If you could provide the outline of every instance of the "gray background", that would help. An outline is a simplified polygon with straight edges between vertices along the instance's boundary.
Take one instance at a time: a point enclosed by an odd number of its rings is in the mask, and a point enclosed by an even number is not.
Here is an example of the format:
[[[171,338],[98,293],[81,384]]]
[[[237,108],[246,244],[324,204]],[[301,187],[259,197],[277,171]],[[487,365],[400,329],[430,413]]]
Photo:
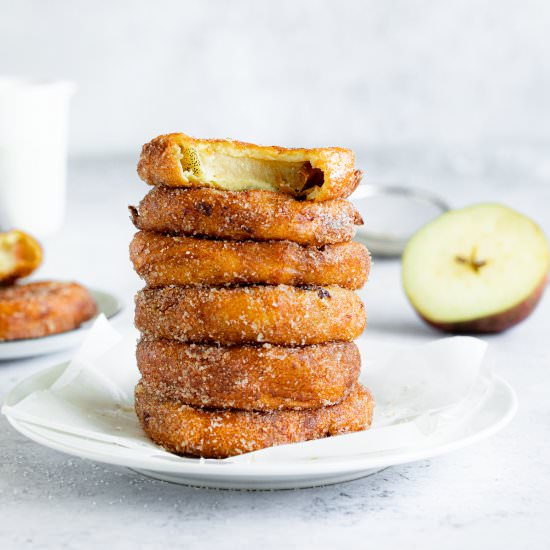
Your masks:
[[[181,131],[200,137],[232,137],[269,144],[308,145],[345,145],[361,151],[388,144],[468,145],[474,148],[488,144],[520,144],[550,141],[550,60],[549,53],[550,3],[544,0],[394,0],[390,1],[358,0],[202,1],[174,0],[146,1],[116,0],[111,2],[2,0],[0,22],[0,73],[49,78],[58,77],[74,79],[80,88],[73,107],[71,148],[74,153],[136,153],[141,144],[160,132]]]

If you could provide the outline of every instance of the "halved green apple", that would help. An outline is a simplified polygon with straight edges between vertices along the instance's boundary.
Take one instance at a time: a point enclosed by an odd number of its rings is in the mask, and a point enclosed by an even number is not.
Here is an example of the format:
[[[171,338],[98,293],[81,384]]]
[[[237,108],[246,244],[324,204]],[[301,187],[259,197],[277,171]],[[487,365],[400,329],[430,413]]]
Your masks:
[[[454,333],[477,333],[500,332],[525,319],[535,307],[544,291],[550,268],[550,250],[544,234],[537,224],[518,212],[499,204],[482,204],[447,212],[420,229],[407,244],[402,260],[402,279],[405,291],[412,305],[423,319],[436,328]]]

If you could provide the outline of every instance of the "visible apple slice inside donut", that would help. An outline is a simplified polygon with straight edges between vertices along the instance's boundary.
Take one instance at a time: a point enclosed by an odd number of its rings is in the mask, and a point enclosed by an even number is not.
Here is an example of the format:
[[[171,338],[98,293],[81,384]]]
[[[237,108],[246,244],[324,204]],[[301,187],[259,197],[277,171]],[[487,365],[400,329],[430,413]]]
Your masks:
[[[19,230],[12,230],[5,232],[0,232],[0,285],[6,285],[11,284],[20,278],[30,275],[33,271],[39,267],[42,261],[42,250],[38,242],[31,236]]]
[[[544,291],[550,267],[550,252],[546,238],[538,225],[527,217],[507,207],[497,204],[481,204],[445,213],[419,230],[408,243],[402,258],[402,278],[405,291],[411,303],[421,317],[436,328],[455,333],[479,333],[500,332],[525,319],[535,307]]]

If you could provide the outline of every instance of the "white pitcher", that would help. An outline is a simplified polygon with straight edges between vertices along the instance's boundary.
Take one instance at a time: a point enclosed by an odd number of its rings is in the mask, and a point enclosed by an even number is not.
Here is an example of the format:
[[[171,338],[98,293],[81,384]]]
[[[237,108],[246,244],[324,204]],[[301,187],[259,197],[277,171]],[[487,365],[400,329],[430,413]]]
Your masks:
[[[15,78],[0,78],[0,230],[15,228],[26,231],[37,237],[52,235],[60,229],[64,221],[66,195],[67,138],[69,101],[75,90],[74,84],[66,81],[37,81]]]

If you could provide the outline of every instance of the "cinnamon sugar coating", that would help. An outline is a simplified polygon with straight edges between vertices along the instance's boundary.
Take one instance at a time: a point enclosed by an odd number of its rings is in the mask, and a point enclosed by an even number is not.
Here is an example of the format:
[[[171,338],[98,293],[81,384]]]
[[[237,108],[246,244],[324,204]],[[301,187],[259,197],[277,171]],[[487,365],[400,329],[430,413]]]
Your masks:
[[[263,146],[226,139],[195,139],[180,132],[158,136],[143,146],[137,170],[140,178],[149,184],[189,188],[211,187],[229,190],[268,189],[313,201],[323,201],[350,196],[359,183],[362,175],[354,166],[355,158],[353,151],[338,147],[330,147],[309,149],[272,146]]]
[[[352,242],[356,225],[364,224],[353,204],[345,200],[358,185],[362,175],[354,166],[354,152],[343,148],[293,149],[260,146],[231,140],[202,140],[179,133],[160,136],[144,145],[138,167],[139,176],[153,187],[136,207],[130,207],[131,218],[138,231],[130,246],[130,259],[147,286],[136,295],[135,326],[142,334],[135,354],[142,377],[135,390],[135,409],[144,431],[154,441],[172,453],[209,458],[223,458],[269,447],[368,429],[371,424],[375,400],[359,382],[360,354],[352,340],[361,334],[366,324],[365,307],[353,291],[363,286],[370,271],[370,255],[363,245]]]
[[[353,290],[362,287],[366,281],[370,265],[370,258],[367,250],[362,244],[353,242],[328,245],[322,247],[304,246],[288,241],[263,242],[247,241],[238,242],[202,239],[191,237],[174,237],[143,231],[136,233],[130,247],[130,257],[136,271],[150,287],[173,285],[189,285],[200,284],[217,286],[246,283],[301,285],[336,285]]]
[[[364,306],[358,296],[352,291],[333,286],[327,287],[296,287],[284,285],[271,286],[221,287],[182,287],[172,286],[141,290],[136,296],[135,325],[144,335],[186,342],[231,344],[254,343],[269,343],[289,346],[314,344],[335,341],[350,341],[362,334],[366,321]]]
[[[225,346],[180,343],[175,341],[142,339],[138,344],[136,354],[138,367],[142,375],[142,383],[147,389],[165,397],[188,405],[215,408],[229,408],[247,410],[270,410],[315,408],[335,404],[343,399],[357,380],[360,370],[360,356],[356,344],[335,342],[301,347],[282,347],[269,344]]]
[[[76,328],[96,314],[97,307],[92,297],[86,289],[77,283],[49,281],[43,281],[4,287],[0,287],[0,341],[40,337],[71,330]]]
[[[308,201],[299,201],[291,197],[271,191],[258,190],[234,192],[211,189],[183,189],[160,186],[152,189],[141,201],[138,208],[130,207],[133,223],[139,229],[175,235],[202,236],[220,239],[241,240],[287,240],[301,244],[318,246],[350,241],[355,233],[355,225],[362,225],[363,221],[354,206],[348,201],[339,199],[319,203]]]
[[[356,384],[345,399],[335,405],[298,411],[293,410],[262,412],[225,409],[211,409],[191,407],[169,399],[139,383],[135,391],[135,408],[140,422],[147,435],[155,442],[167,450],[180,455],[200,456],[206,458],[223,458],[274,446],[364,430],[371,426],[374,402],[368,390],[360,384]]]

